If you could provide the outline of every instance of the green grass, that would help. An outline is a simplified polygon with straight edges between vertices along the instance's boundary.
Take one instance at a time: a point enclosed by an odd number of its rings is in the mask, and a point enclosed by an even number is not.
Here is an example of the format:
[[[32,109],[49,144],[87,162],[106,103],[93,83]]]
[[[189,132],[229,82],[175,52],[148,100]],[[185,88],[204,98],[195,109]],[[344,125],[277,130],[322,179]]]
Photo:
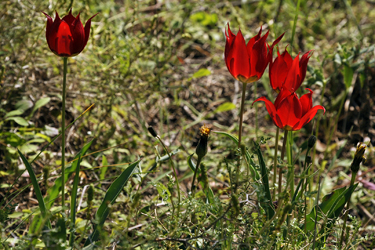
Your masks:
[[[371,1],[319,1],[150,1],[19,1],[10,0],[0,2],[0,242],[5,249],[52,248],[69,249],[69,237],[73,238],[75,248],[82,248],[97,224],[95,235],[99,248],[140,249],[310,249],[338,249],[344,216],[340,209],[351,195],[347,232],[342,249],[370,249],[374,248],[371,216],[375,213],[373,206],[374,192],[368,182],[375,182],[373,148],[375,138],[373,101],[374,79],[375,10]],[[240,182],[236,193],[232,184],[236,181],[237,155],[235,137],[228,136],[238,134],[238,114],[242,88],[228,72],[223,57],[225,42],[224,30],[228,21],[235,35],[239,26],[247,41],[256,34],[260,26],[269,31],[268,44],[284,32],[285,36],[278,45],[281,52],[292,41],[288,48],[293,57],[299,53],[314,50],[300,95],[306,86],[314,91],[313,101],[326,107],[325,115],[319,114],[301,130],[293,134],[293,160],[278,160],[278,165],[285,166],[284,185],[288,163],[293,162],[295,167],[294,186],[307,177],[305,191],[292,203],[287,191],[280,199],[271,197],[279,206],[270,203],[269,198],[273,192],[272,182],[265,186],[261,181],[272,180],[276,129],[263,104],[259,103],[257,114],[258,128],[256,132],[254,100],[261,96],[276,97],[269,89],[268,69],[257,85],[247,84],[242,141],[248,147],[240,169]],[[66,158],[69,175],[66,186],[66,203],[70,205],[75,171],[80,156],[80,165],[75,226],[71,226],[71,217],[61,213],[61,195],[58,190],[61,185],[61,138],[53,139],[60,133],[63,62],[49,50],[45,37],[46,20],[41,10],[54,17],[54,9],[63,17],[72,6],[74,16],[80,12],[83,23],[96,12],[87,46],[80,55],[68,59],[66,124],[76,121],[67,130]],[[210,123],[218,133],[211,133],[208,143],[209,149],[203,160],[195,183],[199,183],[195,196],[189,195],[196,160],[195,149],[199,139],[199,126]],[[349,188],[353,151],[359,141],[368,144],[366,159],[357,175],[362,178],[355,190]],[[181,189],[181,201],[178,205],[175,177],[167,153],[146,129],[153,127],[172,155]],[[306,142],[312,133],[319,138],[315,149],[311,151],[312,163],[308,174],[303,171],[307,147]],[[317,215],[321,218],[315,229],[309,220],[308,231],[304,229],[305,212],[310,219]],[[28,175],[22,162],[33,160],[42,149],[40,156],[30,164],[34,175]],[[139,161],[131,176],[119,185],[118,179]],[[115,183],[120,191],[105,203],[107,192]],[[105,206],[106,219],[94,217]],[[94,187],[92,201],[87,196],[89,184]],[[45,204],[41,212],[37,202],[43,195]],[[317,204],[328,213],[314,213]],[[181,213],[175,217],[172,212],[178,206]],[[47,220],[51,221],[52,230],[46,229]],[[94,107],[79,117],[93,103]],[[17,149],[26,157],[22,160]],[[280,135],[279,152],[283,142]],[[88,152],[80,155],[82,147]],[[325,196],[335,190],[334,196]],[[53,200],[47,200],[53,191]]]

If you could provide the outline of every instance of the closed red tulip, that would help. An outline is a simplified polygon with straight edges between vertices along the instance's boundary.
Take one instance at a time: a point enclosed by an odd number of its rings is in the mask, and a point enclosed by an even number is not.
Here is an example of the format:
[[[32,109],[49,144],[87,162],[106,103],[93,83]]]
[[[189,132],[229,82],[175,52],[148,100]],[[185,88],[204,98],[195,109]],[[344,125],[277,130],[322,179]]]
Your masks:
[[[264,101],[266,105],[267,110],[276,126],[282,129],[292,131],[300,130],[303,126],[312,120],[316,114],[318,110],[323,110],[325,114],[325,109],[323,106],[319,105],[312,107],[312,97],[313,91],[309,89],[309,93],[305,94],[299,99],[296,93],[289,90],[283,88],[278,95],[274,104],[265,97],[259,98],[253,102]]]
[[[283,34],[273,42],[272,46],[270,46],[266,43],[266,39],[269,33],[268,31],[263,37],[261,37],[262,27],[258,34],[249,40],[247,44],[246,43],[240,29],[236,36],[232,33],[228,23],[228,31],[224,34],[226,35],[225,56],[225,60],[227,68],[234,78],[244,83],[255,82],[261,78],[267,66],[272,60],[272,55],[273,47],[280,41],[284,34]]]
[[[57,55],[63,57],[70,57],[78,55],[85,47],[89,38],[91,23],[91,19],[97,15],[92,16],[86,23],[84,28],[80,18],[80,13],[75,18],[72,14],[71,9],[70,13],[61,19],[56,11],[56,17],[54,22],[50,16],[43,12],[43,13],[47,18],[46,37],[48,45],[51,51]]]
[[[307,64],[311,56],[310,51],[306,52],[301,58],[300,60],[298,55],[293,59],[285,48],[285,51],[280,55],[279,51],[277,51],[278,55],[273,62],[270,62],[269,70],[269,74],[270,82],[272,87],[275,91],[280,92],[281,88],[285,88],[291,91],[296,91],[300,86],[304,80],[306,74],[307,68]]]

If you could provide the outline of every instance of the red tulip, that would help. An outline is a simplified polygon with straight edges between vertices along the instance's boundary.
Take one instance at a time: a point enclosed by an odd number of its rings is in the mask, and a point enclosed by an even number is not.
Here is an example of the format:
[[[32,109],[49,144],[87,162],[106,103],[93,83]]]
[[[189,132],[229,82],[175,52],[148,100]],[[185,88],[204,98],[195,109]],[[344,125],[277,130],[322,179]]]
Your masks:
[[[48,45],[51,51],[57,55],[63,57],[69,57],[77,55],[83,50],[87,43],[89,37],[91,24],[91,19],[97,15],[92,16],[86,23],[84,28],[78,13],[77,18],[72,15],[72,11],[70,10],[69,14],[61,19],[56,11],[56,17],[54,22],[50,16],[43,12],[47,19],[46,37]]]
[[[312,98],[313,90],[308,89],[310,92],[304,95],[299,99],[296,93],[289,90],[283,88],[278,95],[274,103],[273,103],[264,97],[259,98],[253,102],[264,101],[267,109],[275,125],[280,128],[286,130],[293,131],[300,130],[302,127],[313,119],[319,109],[323,110],[325,114],[325,109],[323,106],[319,105],[312,107]]]
[[[286,88],[293,92],[297,90],[300,86],[304,80],[306,74],[307,66],[308,61],[311,56],[310,53],[311,51],[306,52],[299,61],[299,55],[296,56],[294,60],[292,58],[286,49],[281,55],[277,50],[278,55],[275,60],[270,62],[269,71],[269,75],[270,81],[272,88],[278,92],[280,92],[282,87]]]
[[[266,39],[269,33],[268,31],[263,37],[261,37],[262,27],[257,35],[249,40],[246,46],[246,43],[240,29],[237,35],[232,34],[228,23],[228,32],[225,33],[226,37],[225,54],[225,60],[227,68],[234,78],[244,83],[254,82],[261,78],[269,62],[272,62],[272,55],[273,47],[280,41],[284,34],[283,34],[275,40],[271,47],[266,43]]]

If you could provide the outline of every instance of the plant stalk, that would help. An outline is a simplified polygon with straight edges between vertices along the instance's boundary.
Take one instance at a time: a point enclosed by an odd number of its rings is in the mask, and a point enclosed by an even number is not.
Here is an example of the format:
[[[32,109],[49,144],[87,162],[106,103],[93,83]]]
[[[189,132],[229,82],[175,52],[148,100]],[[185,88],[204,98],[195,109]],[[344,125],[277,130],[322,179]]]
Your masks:
[[[202,157],[198,157],[197,163],[196,166],[194,173],[193,179],[192,181],[191,192],[194,197],[195,189],[195,185],[194,185],[197,173],[202,159],[200,158]]]
[[[61,133],[62,139],[62,210],[64,213],[65,209],[65,143],[66,145],[65,138],[65,116],[66,96],[66,84],[67,66],[67,62],[68,58],[67,57],[63,57],[64,64],[63,73],[63,82],[62,101],[62,129]]]
[[[283,143],[281,155],[281,160],[283,160],[284,159],[286,144],[288,136],[288,130],[285,130],[284,133]],[[278,188],[278,193],[280,197],[282,190],[282,167],[280,167],[279,170]]]
[[[351,195],[351,193],[347,202],[346,209],[346,211],[344,217],[344,221],[342,229],[341,237],[340,239],[339,248],[337,249],[341,249],[342,244],[345,237],[345,233],[347,220],[348,216],[350,203]],[[350,181],[350,186],[353,186],[356,178],[357,172],[352,172],[351,183]]]
[[[178,195],[177,213],[177,218],[179,217],[180,207],[181,198],[180,197],[180,190],[179,183],[176,170],[174,163],[172,159],[169,151],[161,139],[159,135],[156,136],[156,137],[162,145],[164,149],[167,153],[172,166],[176,182],[177,189]],[[173,204],[173,201],[171,197],[171,201]]]
[[[244,110],[244,106],[246,90],[247,83],[245,82],[243,83],[242,94],[241,104],[240,113],[239,130],[239,134],[238,147],[240,150],[241,144],[242,132],[243,116]]]
[[[274,186],[273,193],[273,199],[276,200],[276,181],[277,165],[277,159],[278,149],[279,133],[280,129],[281,128],[277,127],[276,138],[275,146],[274,163],[274,167],[273,184],[273,188]]]

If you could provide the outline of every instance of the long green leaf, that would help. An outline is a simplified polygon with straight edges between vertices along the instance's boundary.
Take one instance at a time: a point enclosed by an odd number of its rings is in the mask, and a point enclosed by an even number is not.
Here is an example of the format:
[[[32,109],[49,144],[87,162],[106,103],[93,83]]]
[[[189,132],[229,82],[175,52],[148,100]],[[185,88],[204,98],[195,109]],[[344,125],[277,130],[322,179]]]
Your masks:
[[[254,181],[258,181],[260,178],[259,174],[255,168],[255,164],[252,159],[250,154],[246,149],[245,156],[248,163],[248,166],[250,170],[252,177]],[[219,131],[212,131],[215,133],[223,135],[229,138],[237,144],[238,144],[238,139],[232,135],[228,133]]]
[[[73,247],[74,239],[74,232],[76,215],[76,211],[77,193],[79,181],[79,176],[81,157],[83,155],[79,155],[78,161],[76,169],[73,183],[73,187],[71,191],[71,201],[70,208],[71,206],[70,212],[71,210],[71,227],[70,242],[70,246]]]
[[[324,196],[323,200],[321,204],[315,206],[310,213],[306,218],[306,231],[313,231],[315,223],[315,218],[317,212],[318,214],[318,220],[316,223],[321,219],[325,218],[330,219],[330,225],[333,225],[334,221],[338,218],[342,211],[346,203],[354,191],[358,184],[357,184],[348,188],[344,187],[336,190],[328,195]],[[305,229],[305,226],[301,227]]]
[[[272,218],[274,216],[275,210],[272,201],[271,194],[269,189],[269,185],[268,172],[261,152],[260,149],[259,145],[256,143],[255,147],[255,151],[258,157],[258,160],[260,165],[262,182],[264,191],[265,193],[265,197],[260,199],[262,207],[265,209],[267,217],[268,220]]]
[[[109,209],[108,208],[109,204],[113,204],[117,197],[124,187],[138,165],[140,161],[140,159],[130,165],[127,169],[124,170],[121,174],[111,185],[108,189],[100,206],[96,213],[95,218],[97,220],[97,224],[94,229],[93,233],[88,237],[85,243],[85,247],[97,240],[102,227],[109,213]]]
[[[47,204],[47,208],[50,209],[58,196],[62,185],[62,180],[61,175],[60,177],[56,179],[54,186],[47,191],[48,195],[45,199],[45,203]],[[65,171],[65,177],[64,179],[66,183],[68,179],[73,173],[74,173],[78,165],[78,158],[81,156],[85,155],[85,154],[91,145],[93,141],[94,140],[92,140],[83,147],[79,153],[75,156],[75,160],[70,167],[66,168]]]
[[[23,154],[17,149],[19,154],[20,155],[22,160],[25,165],[30,177],[32,184],[34,188],[38,203],[41,213],[44,218],[47,218],[47,210],[39,185],[34,172],[31,166]],[[51,227],[50,221],[48,218],[47,220],[47,225],[50,229]]]

